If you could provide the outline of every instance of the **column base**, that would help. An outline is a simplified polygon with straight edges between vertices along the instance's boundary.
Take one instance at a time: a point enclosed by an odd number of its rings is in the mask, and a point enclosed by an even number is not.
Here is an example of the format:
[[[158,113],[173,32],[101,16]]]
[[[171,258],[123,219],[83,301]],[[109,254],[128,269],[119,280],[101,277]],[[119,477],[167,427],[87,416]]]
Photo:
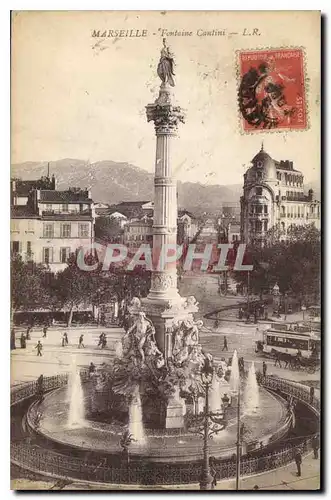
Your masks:
[[[172,340],[171,335],[173,324],[186,319],[193,320],[193,314],[198,312],[198,304],[194,298],[194,297],[183,298],[179,294],[176,296],[156,299],[150,296],[141,300],[141,307],[153,324],[155,329],[155,335],[157,344],[159,348],[163,353],[166,359],[172,356]]]

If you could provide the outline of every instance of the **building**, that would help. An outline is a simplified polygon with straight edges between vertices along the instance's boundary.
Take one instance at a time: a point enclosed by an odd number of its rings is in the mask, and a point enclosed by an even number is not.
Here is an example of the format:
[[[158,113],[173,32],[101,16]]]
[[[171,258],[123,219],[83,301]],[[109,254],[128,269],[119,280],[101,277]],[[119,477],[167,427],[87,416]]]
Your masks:
[[[153,236],[152,225],[153,227],[153,218],[145,216],[143,218],[127,223],[124,227],[123,242],[129,249],[134,250],[138,248],[143,244],[148,244],[152,246]]]
[[[29,195],[33,190],[38,189],[49,189],[53,190],[56,189],[56,180],[54,174],[51,179],[49,176],[43,176],[37,180],[26,180],[24,181],[20,179],[11,179],[10,183],[11,193],[11,206],[24,206],[27,204]]]
[[[129,221],[138,220],[147,215],[153,215],[153,204],[149,201],[128,201],[126,202],[121,202],[110,207],[111,213],[115,212],[119,212],[127,217]]]
[[[105,203],[104,203],[99,202],[94,204],[94,210],[95,216],[96,218],[101,217],[105,217],[109,216],[110,210],[110,205]]]
[[[314,199],[312,189],[305,195],[304,188],[304,175],[298,170],[294,169],[293,162],[288,160],[282,161],[274,160],[264,149],[262,144],[261,151],[252,159],[252,165],[244,175],[243,195],[241,199],[241,238],[244,243],[263,244],[269,230],[273,228],[279,230],[282,238],[286,239],[286,234],[291,225],[303,225],[313,223],[320,230],[320,202]]]
[[[198,222],[195,216],[191,212],[184,210],[178,209],[177,226],[177,240],[179,244],[186,242],[190,242],[198,232]]]
[[[90,247],[94,238],[93,202],[90,191],[77,188],[71,188],[65,191],[56,190],[54,182],[54,189],[47,189],[31,188],[27,197],[26,205],[12,204],[11,209],[11,248],[12,252],[21,254],[24,260],[30,260],[47,265],[53,273],[65,268],[69,255],[81,247]],[[16,200],[14,191],[12,199]]]

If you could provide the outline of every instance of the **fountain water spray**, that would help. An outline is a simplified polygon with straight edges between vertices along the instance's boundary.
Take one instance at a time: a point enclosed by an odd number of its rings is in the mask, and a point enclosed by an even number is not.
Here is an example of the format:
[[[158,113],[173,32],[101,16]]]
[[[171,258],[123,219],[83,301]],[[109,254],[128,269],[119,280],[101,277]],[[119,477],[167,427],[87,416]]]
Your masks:
[[[245,413],[249,415],[256,414],[259,408],[259,388],[256,377],[255,366],[254,362],[252,362],[249,369],[244,395],[244,405]]]
[[[220,387],[220,381],[216,373],[214,373],[210,389],[209,399],[210,403],[210,410],[213,412],[217,412],[222,409],[221,408],[222,404],[221,398]]]
[[[240,381],[239,368],[237,350],[234,350],[231,366],[230,385],[230,389],[231,393],[235,394],[238,393]]]
[[[79,369],[76,364],[76,358],[73,356],[72,360],[68,383],[68,397],[69,405],[68,426],[71,428],[80,427],[84,427],[85,417],[84,398],[83,391]]]
[[[136,386],[133,394],[132,401],[129,407],[129,431],[135,441],[139,444],[143,444],[145,441],[145,434],[143,425],[142,414],[142,408],[140,395],[139,386]]]

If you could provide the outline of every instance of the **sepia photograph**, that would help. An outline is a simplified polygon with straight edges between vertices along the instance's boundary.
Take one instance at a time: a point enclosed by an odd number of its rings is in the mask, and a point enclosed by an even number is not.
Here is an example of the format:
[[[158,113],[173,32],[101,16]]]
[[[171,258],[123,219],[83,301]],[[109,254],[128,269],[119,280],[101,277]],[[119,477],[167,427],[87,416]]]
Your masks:
[[[238,491],[321,491],[320,409],[321,401],[321,54],[321,11],[21,11],[11,11],[10,306],[10,486],[12,490],[57,491],[201,490]]]

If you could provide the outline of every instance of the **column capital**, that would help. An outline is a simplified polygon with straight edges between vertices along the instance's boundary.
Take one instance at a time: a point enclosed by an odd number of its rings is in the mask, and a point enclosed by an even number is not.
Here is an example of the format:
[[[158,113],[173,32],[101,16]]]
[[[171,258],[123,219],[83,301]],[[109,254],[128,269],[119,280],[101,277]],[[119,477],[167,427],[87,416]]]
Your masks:
[[[163,83],[160,88],[158,97],[155,102],[146,106],[147,122],[154,121],[156,135],[176,135],[179,122],[184,123],[185,117],[184,111],[179,105],[174,105],[170,87],[166,84]]]

